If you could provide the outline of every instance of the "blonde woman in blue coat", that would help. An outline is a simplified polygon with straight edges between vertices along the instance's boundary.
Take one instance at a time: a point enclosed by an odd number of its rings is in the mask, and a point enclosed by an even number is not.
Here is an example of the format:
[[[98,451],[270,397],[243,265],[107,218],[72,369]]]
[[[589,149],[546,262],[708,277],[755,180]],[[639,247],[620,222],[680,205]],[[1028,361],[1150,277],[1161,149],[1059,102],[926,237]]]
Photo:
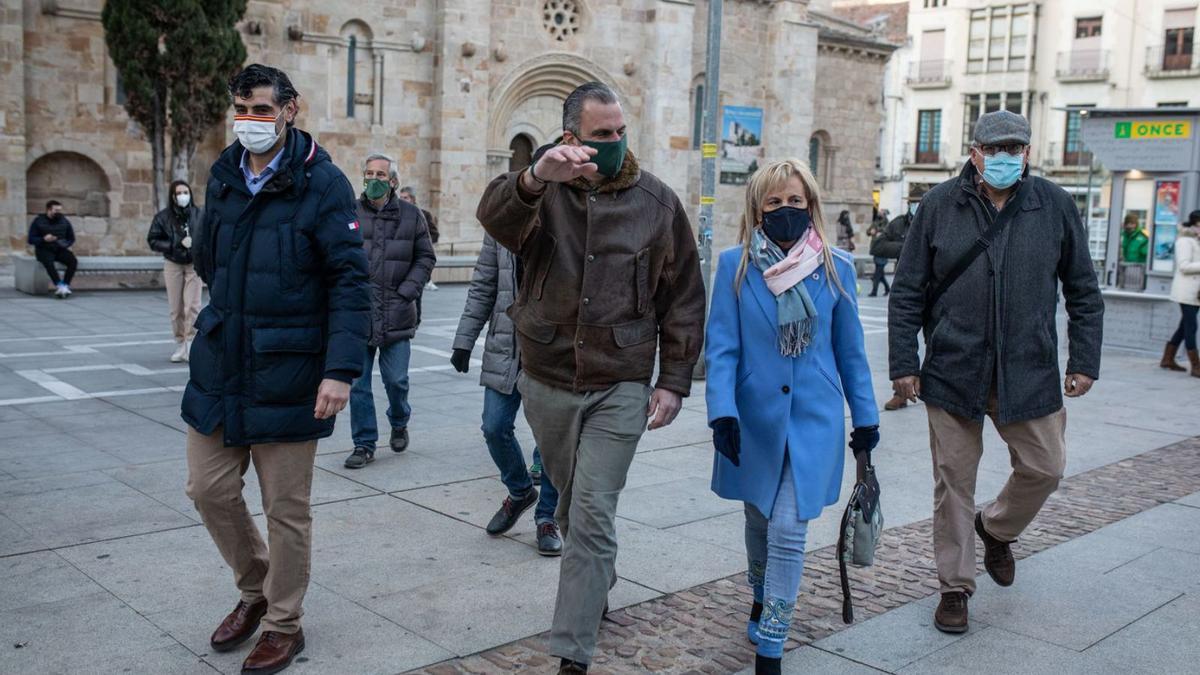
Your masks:
[[[778,673],[801,581],[807,522],[838,501],[844,463],[844,402],[849,403],[854,428],[850,444],[859,460],[866,461],[878,441],[878,415],[855,296],[856,278],[851,256],[827,244],[818,187],[805,163],[794,159],[771,163],[759,169],[749,181],[738,246],[721,253],[706,335],[707,407],[716,450],[712,488],[720,496],[745,502],[748,577],[755,594],[747,636],[757,645],[756,673]]]

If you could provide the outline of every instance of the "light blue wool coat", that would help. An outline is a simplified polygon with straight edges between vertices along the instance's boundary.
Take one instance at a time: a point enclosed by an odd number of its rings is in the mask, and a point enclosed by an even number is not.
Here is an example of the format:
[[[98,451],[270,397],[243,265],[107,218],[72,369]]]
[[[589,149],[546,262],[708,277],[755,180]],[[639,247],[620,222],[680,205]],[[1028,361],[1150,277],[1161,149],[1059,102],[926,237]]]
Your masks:
[[[846,453],[844,401],[848,402],[854,427],[878,425],[878,415],[855,294],[856,274],[849,254],[835,250],[835,266],[845,294],[829,281],[823,264],[804,281],[818,312],[818,320],[811,345],[804,354],[794,358],[782,356],[778,349],[776,300],[756,267],[749,265],[739,294],[734,285],[741,254],[740,246],[720,254],[706,334],[706,396],[709,422],[722,417],[738,418],[741,432],[740,467],[715,452],[712,488],[720,497],[752,503],[763,515],[771,515],[787,448],[800,518],[817,518],[825,506],[838,502]]]

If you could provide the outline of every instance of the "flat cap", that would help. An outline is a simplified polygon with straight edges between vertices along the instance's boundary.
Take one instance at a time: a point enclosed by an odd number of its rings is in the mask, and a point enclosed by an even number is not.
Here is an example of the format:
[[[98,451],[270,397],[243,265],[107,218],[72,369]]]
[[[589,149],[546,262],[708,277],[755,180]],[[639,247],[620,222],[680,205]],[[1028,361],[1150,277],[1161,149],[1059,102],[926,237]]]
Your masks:
[[[1029,123],[1023,116],[1006,110],[1000,110],[982,115],[978,120],[974,128],[974,142],[980,145],[999,145],[1017,143],[1029,145],[1031,133]]]

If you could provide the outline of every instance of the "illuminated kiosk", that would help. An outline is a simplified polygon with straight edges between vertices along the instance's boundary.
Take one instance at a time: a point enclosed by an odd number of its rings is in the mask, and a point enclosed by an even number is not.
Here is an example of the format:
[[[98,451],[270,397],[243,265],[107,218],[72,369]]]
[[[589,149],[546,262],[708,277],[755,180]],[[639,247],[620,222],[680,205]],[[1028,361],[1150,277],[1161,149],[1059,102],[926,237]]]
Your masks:
[[[1102,189],[1108,193],[1107,241],[1100,279],[1106,305],[1104,341],[1106,345],[1156,351],[1171,336],[1179,321],[1179,307],[1168,299],[1174,268],[1173,253],[1178,227],[1186,222],[1188,213],[1200,207],[1200,109],[1186,108],[1087,109],[1082,111],[1081,136],[1086,149],[1111,173],[1111,183]],[[1120,252],[1122,225],[1127,215],[1137,218],[1138,225],[1150,238],[1146,261],[1122,261]]]

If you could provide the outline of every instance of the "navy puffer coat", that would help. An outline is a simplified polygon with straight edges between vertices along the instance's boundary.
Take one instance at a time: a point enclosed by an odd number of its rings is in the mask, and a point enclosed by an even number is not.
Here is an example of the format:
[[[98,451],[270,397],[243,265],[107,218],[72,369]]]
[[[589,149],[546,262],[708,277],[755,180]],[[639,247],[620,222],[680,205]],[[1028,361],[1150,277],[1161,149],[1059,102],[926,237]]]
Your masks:
[[[335,420],[313,418],[319,384],[325,377],[349,383],[361,374],[368,334],[370,302],[366,260],[357,221],[355,197],[347,179],[307,133],[290,128],[279,172],[252,198],[240,168],[243,147],[237,141],[225,150],[212,168],[207,188],[204,235],[195,252],[197,271],[210,288],[211,303],[199,313],[190,359],[190,378],[182,401],[182,418],[205,435],[222,426],[226,446],[306,441],[331,435]]]

